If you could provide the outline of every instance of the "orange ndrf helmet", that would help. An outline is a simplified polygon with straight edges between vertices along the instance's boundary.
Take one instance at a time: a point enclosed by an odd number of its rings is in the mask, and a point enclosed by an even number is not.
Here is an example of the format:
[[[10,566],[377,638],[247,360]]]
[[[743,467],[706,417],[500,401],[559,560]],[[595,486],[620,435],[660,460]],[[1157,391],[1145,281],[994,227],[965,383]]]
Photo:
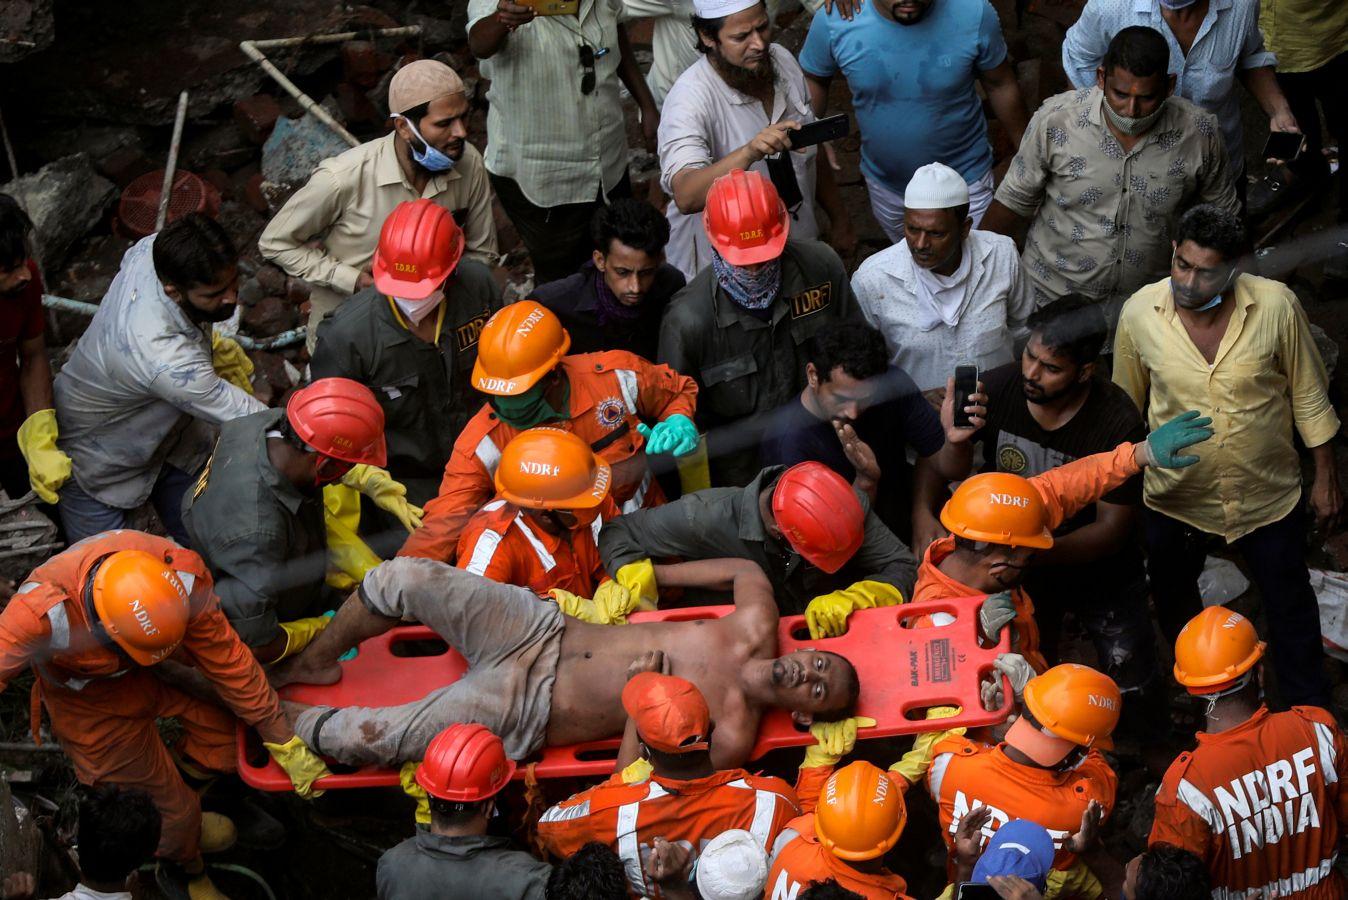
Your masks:
[[[833,773],[827,781],[815,810],[815,830],[821,844],[835,856],[847,861],[860,861],[878,858],[888,851],[898,840],[906,823],[906,807],[902,793],[886,772],[866,761],[856,761]]]
[[[557,366],[570,347],[570,338],[557,316],[537,301],[525,300],[504,307],[491,317],[480,332],[477,357],[472,372],[472,385],[483,393],[500,396],[516,396],[527,391]]]
[[[970,540],[1019,547],[1046,549],[1053,545],[1053,536],[1048,526],[1049,518],[1041,496],[1028,479],[1009,473],[992,472],[975,475],[962,482],[941,510],[940,519],[943,526],[953,534]]]
[[[1174,673],[1175,679],[1193,695],[1219,694],[1235,686],[1263,657],[1266,647],[1248,618],[1219,606],[1209,606],[1186,624],[1176,640]]]
[[[92,599],[96,614],[110,637],[136,662],[145,666],[155,665],[172,654],[184,637],[190,613],[190,602],[187,590],[172,567],[162,559],[141,550],[121,550],[111,554],[101,562],[93,578]]]
[[[583,439],[570,432],[559,429],[538,427],[522,432],[510,441],[503,450],[495,475],[495,487],[505,499],[516,506],[534,509],[589,509],[599,506],[608,495],[611,482],[611,470],[609,464],[597,456]]]

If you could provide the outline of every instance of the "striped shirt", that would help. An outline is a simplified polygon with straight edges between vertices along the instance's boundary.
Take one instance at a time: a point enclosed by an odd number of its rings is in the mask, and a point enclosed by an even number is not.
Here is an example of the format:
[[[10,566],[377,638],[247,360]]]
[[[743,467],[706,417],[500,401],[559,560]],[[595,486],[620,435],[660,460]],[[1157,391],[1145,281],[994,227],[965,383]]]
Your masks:
[[[580,0],[578,15],[541,16],[513,31],[496,54],[480,62],[481,75],[489,78],[486,165],[490,173],[515,180],[528,200],[541,208],[594,201],[601,190],[606,194],[620,182],[627,168],[626,131],[619,89],[618,69],[621,55],[617,39],[622,0]],[[496,13],[498,0],[469,0],[467,28]],[[587,95],[581,90],[590,68],[582,64],[582,52],[586,47],[593,56],[594,89]]]

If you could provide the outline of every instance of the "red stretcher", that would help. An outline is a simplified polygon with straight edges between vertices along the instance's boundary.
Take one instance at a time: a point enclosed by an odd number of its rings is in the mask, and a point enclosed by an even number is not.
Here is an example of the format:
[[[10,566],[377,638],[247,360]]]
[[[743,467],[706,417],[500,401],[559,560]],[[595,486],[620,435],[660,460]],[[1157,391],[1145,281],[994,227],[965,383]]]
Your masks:
[[[987,726],[1006,720],[1010,706],[985,711],[979,701],[981,680],[992,675],[996,655],[1009,649],[1009,628],[996,648],[978,647],[977,614],[984,597],[977,596],[858,611],[849,618],[849,633],[833,639],[810,640],[803,616],[785,617],[779,624],[780,654],[808,648],[834,651],[849,659],[857,670],[861,690],[856,714],[873,718],[879,724],[860,733],[864,740],[930,731],[924,712],[933,706],[959,706],[964,712],[941,721],[942,728]],[[465,659],[425,626],[407,626],[363,642],[357,658],[341,663],[344,677],[334,685],[290,685],[279,691],[283,699],[328,706],[383,706],[407,703],[459,678],[468,669]],[[545,748],[530,760],[537,778],[604,777],[612,772],[620,741],[616,738],[569,746]],[[293,787],[283,770],[271,760],[254,732],[241,724],[238,734],[239,775],[251,787],[268,791],[289,791]],[[774,709],[764,716],[751,758],[757,759],[771,750],[814,743],[808,731],[798,728],[785,710]],[[399,784],[399,770],[370,767],[353,768],[330,762],[334,774],[317,782],[324,789],[384,787]],[[678,621],[723,617],[735,609],[728,605],[634,613],[631,622]],[[944,612],[956,618],[949,626],[909,628],[916,618]],[[1009,680],[1003,676],[1003,697],[1012,697]],[[417,655],[431,645],[433,655]],[[522,777],[526,767],[521,765],[516,777]]]

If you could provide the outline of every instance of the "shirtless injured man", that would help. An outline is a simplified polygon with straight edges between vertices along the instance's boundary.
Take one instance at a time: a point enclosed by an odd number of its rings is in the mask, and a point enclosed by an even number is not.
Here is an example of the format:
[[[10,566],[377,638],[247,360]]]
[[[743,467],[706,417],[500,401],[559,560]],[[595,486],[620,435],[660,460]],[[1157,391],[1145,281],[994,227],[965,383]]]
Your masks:
[[[273,674],[277,683],[331,684],[340,679],[339,656],[366,639],[413,620],[432,629],[469,661],[463,678],[401,706],[337,708],[286,703],[299,736],[316,751],[345,764],[395,767],[409,760],[420,760],[432,738],[452,722],[478,722],[500,735],[511,759],[522,760],[544,746],[568,745],[621,736],[627,718],[619,699],[632,661],[651,651],[663,651],[670,673],[691,680],[705,696],[717,728],[711,755],[717,768],[734,768],[746,762],[756,740],[760,717],[770,706],[785,708],[801,726],[848,716],[861,690],[853,664],[834,652],[805,650],[778,657],[778,610],[767,579],[753,562],[738,559],[706,560],[655,567],[660,586],[733,591],[735,610],[724,618],[607,626],[590,624],[567,616],[525,588],[496,583],[436,561],[397,557],[372,570],[325,630],[308,648]]]

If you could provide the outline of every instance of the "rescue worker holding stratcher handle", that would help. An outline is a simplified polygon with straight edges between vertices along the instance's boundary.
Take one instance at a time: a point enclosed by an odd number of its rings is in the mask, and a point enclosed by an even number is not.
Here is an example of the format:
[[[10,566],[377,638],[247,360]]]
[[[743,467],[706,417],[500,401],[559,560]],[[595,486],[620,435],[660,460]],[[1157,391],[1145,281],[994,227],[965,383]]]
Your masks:
[[[459,435],[445,469],[439,495],[427,503],[425,520],[398,554],[452,562],[465,522],[493,496],[493,478],[505,446],[520,432],[541,424],[577,433],[613,468],[612,497],[624,512],[662,504],[665,498],[640,452],[668,452],[681,457],[697,448],[697,431],[693,423],[697,391],[694,380],[622,350],[567,356],[571,339],[556,316],[539,302],[526,300],[502,308],[483,327],[472,377],[474,386],[489,399]]]
[[[183,504],[183,519],[196,547],[216,579],[216,589],[230,623],[262,662],[275,662],[300,651],[329,621],[322,613],[339,605],[343,597],[328,590],[325,583],[345,592],[380,560],[345,524],[324,508],[323,486],[343,483],[362,468],[382,466],[386,459],[383,413],[370,389],[346,378],[324,378],[293,393],[285,410],[268,410],[225,423],[212,458]]]
[[[191,898],[221,897],[204,871],[200,852],[226,849],[234,840],[234,826],[222,815],[202,814],[197,794],[184,783],[155,725],[158,717],[176,717],[186,732],[176,751],[196,765],[218,771],[235,770],[235,716],[255,727],[302,797],[318,796],[313,783],[329,771],[295,734],[257,662],[221,613],[208,569],[199,556],[165,538],[132,531],[113,531],[79,542],[33,571],[0,615],[0,690],[30,665],[35,673],[34,697],[47,706],[53,732],[84,784],[111,783],[144,788],[164,818],[158,856],[179,866]],[[193,666],[211,683],[226,708],[196,699],[155,676],[150,668],[169,658]]]
[[[594,539],[603,521],[620,515],[610,497],[611,469],[578,435],[558,429],[540,427],[523,432],[507,444],[494,477],[498,495],[468,522],[460,538],[457,567],[496,582],[521,586],[556,602],[565,614],[596,624],[626,624],[626,615],[636,609],[636,599],[605,572]]]

